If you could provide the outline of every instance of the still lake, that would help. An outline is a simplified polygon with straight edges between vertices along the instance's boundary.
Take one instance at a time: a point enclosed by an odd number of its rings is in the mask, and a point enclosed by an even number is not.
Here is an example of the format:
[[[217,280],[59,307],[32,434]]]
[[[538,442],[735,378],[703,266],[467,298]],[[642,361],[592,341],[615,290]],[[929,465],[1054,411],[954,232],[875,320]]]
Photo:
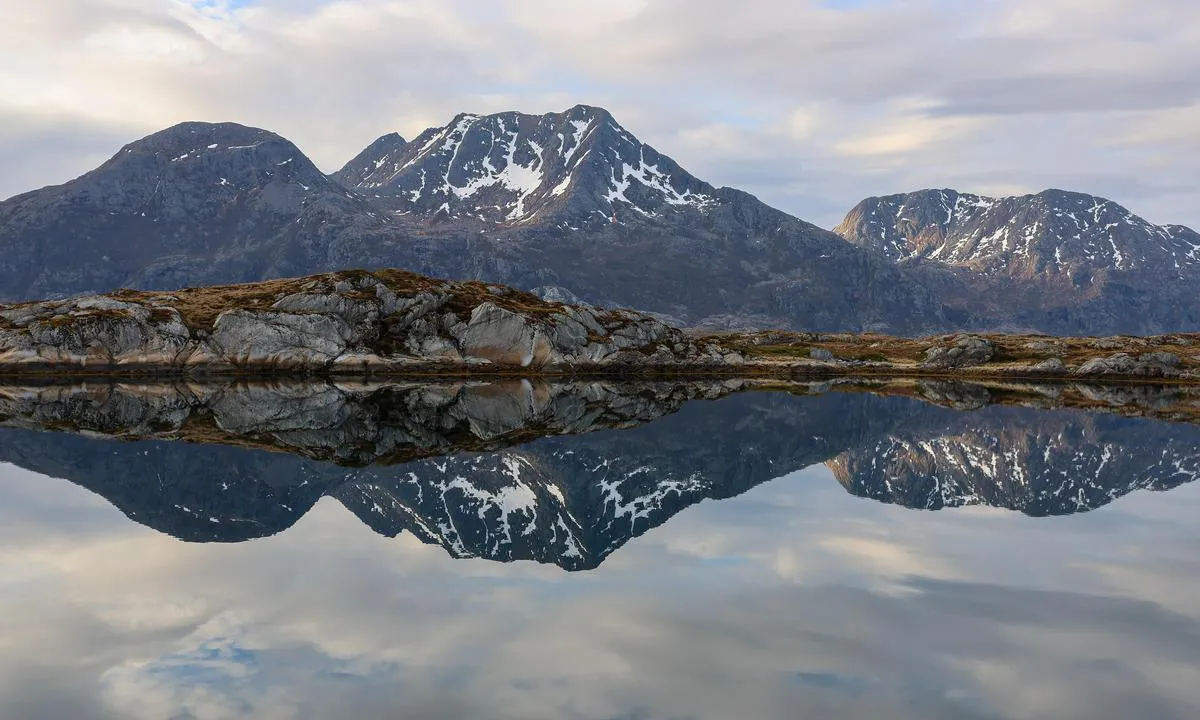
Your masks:
[[[798,385],[784,391],[729,383],[520,383],[10,386],[0,394],[0,718],[706,718],[1200,718],[1200,524],[1200,425],[1128,416],[1160,402],[1140,389],[1087,390],[1108,402],[1107,411],[997,404],[986,392],[955,386],[919,388],[907,396]]]

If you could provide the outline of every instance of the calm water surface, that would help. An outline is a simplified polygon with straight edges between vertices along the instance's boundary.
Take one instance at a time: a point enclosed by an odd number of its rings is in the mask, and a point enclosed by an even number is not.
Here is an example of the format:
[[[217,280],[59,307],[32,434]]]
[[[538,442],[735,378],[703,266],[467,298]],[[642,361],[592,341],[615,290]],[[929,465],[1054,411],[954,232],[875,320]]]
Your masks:
[[[0,647],[0,718],[1200,718],[1200,473],[1200,427],[1104,414],[994,406],[958,411],[909,399],[862,394],[736,394],[577,387],[568,392],[525,385],[514,388],[418,388],[353,395],[325,388],[224,391],[184,402],[168,391],[12,391],[0,408]]]

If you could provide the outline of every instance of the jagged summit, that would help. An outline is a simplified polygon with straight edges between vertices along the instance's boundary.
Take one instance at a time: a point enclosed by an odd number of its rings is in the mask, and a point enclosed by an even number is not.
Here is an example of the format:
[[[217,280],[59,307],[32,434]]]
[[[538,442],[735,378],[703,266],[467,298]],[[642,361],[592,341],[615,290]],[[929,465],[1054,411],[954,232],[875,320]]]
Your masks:
[[[869,198],[854,208],[834,231],[850,241],[875,250],[898,262],[914,259],[967,268],[987,274],[1022,276],[1066,274],[1088,282],[1099,272],[1147,270],[1181,276],[1185,268],[1199,264],[1200,235],[1182,226],[1155,226],[1115,202],[1089,194],[1052,189],[1029,195],[993,198],[941,189]]]
[[[411,142],[401,145],[380,139],[334,176],[346,185],[390,200],[396,213],[438,214],[448,218],[473,218],[494,223],[519,225],[553,218],[573,226],[618,221],[632,217],[649,219],[684,210],[702,211],[718,203],[714,188],[684,171],[674,161],[633,137],[603,108],[579,105],[562,112],[537,116],[511,112],[488,115],[460,114],[445,126],[427,129]]]
[[[406,140],[395,131],[379,137],[332,176],[337,181],[347,186],[356,186],[365,182],[388,166],[397,167],[396,160],[408,144]]]

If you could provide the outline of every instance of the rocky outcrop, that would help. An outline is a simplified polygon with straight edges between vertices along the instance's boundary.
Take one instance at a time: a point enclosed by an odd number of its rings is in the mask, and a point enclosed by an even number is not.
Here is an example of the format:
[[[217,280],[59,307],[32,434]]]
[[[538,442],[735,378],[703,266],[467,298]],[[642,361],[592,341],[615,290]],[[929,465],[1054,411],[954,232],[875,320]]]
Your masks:
[[[922,367],[932,369],[966,368],[984,364],[990,361],[994,354],[994,348],[991,342],[981,337],[965,335],[955,337],[952,345],[946,346],[942,345],[929,348],[926,352]]]
[[[548,302],[531,294],[495,284],[443,281],[397,270],[341,272],[309,277],[157,293],[127,290],[108,295],[0,306],[0,374],[209,375],[523,375],[713,375],[746,377],[953,376],[964,378],[1168,378],[1180,382],[1200,382],[1200,355],[1187,352],[1200,338],[1181,334],[1154,337],[1068,338],[968,334],[911,338],[872,334],[837,334],[782,331],[706,334],[678,329],[647,313]]]
[[[1081,376],[1115,376],[1157,378],[1172,377],[1179,375],[1180,359],[1176,354],[1165,352],[1151,352],[1135,356],[1125,353],[1117,353],[1107,357],[1091,359],[1075,370],[1074,374]]]
[[[438,281],[399,271],[352,271],[299,279],[180,291],[169,295],[127,291],[116,294],[0,307],[0,367],[7,371],[166,370],[190,373],[237,372],[409,372],[421,369],[550,372],[593,369],[626,370],[737,363],[742,357],[711,342],[696,340],[646,314],[559,305],[503,286]]]

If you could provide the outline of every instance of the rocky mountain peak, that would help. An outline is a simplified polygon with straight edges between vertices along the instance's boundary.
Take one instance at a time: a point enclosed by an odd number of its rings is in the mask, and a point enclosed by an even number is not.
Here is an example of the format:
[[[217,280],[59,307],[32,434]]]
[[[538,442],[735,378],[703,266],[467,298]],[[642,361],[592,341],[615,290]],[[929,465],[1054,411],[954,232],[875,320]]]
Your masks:
[[[348,186],[356,186],[367,181],[386,167],[390,166],[398,170],[397,159],[404,150],[408,143],[402,136],[395,132],[391,132],[380,137],[331,176],[337,181]]]
[[[430,128],[402,147],[377,141],[375,151],[369,148],[336,175],[345,185],[389,200],[397,214],[431,214],[448,218],[471,218],[501,225],[520,225],[552,219],[568,226],[621,222],[633,218],[650,219],[685,210],[703,210],[718,203],[712,187],[690,175],[669,158],[636,139],[604,109],[579,104],[563,112],[535,116],[510,111],[491,115],[460,114],[444,127]]]
[[[855,207],[834,231],[849,241],[870,248],[898,262],[917,260],[963,268],[986,274],[1025,277],[1062,275],[1089,282],[1103,272],[1147,270],[1179,275],[1185,267],[1200,264],[1200,235],[1180,226],[1156,226],[1114,202],[1090,194],[1051,189],[1033,195],[993,198],[942,189],[868,198]]]

